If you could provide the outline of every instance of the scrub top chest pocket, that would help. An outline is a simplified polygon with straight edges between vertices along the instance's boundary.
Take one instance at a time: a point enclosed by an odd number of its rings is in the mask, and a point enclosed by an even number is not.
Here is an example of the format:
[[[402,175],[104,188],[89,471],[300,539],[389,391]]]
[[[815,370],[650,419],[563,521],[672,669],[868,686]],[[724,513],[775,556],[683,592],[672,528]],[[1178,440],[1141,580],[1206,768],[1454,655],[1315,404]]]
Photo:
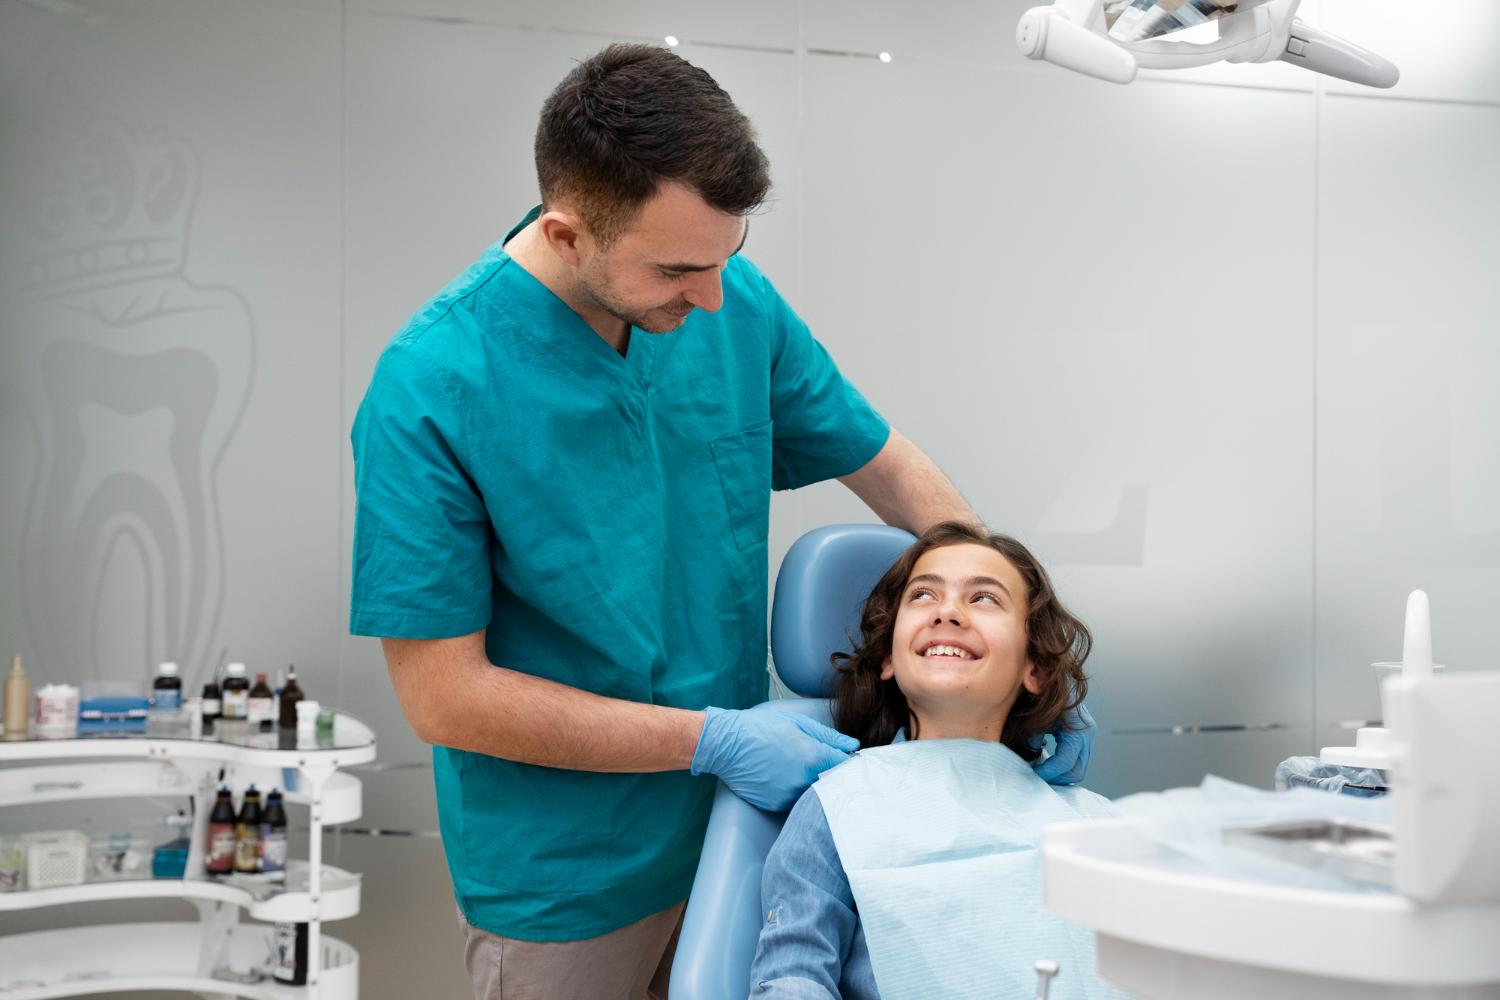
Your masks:
[[[753,426],[709,442],[723,493],[728,520],[737,548],[741,550],[750,549],[767,542],[771,483],[772,453],[772,421],[766,420]]]

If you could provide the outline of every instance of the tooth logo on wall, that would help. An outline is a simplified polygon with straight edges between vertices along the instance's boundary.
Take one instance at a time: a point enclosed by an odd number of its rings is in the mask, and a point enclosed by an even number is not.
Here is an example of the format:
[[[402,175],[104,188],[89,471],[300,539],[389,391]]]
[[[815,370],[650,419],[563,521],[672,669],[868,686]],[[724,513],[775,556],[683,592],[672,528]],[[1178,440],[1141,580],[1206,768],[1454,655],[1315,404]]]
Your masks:
[[[25,145],[30,161],[16,186],[22,223],[7,241],[20,251],[7,269],[13,306],[5,347],[10,386],[22,395],[36,441],[18,566],[27,639],[44,673],[52,677],[139,679],[160,659],[180,660],[190,680],[211,667],[227,574],[216,474],[248,400],[255,360],[252,313],[233,288],[199,284],[187,275],[199,160],[188,143],[168,132],[98,119],[61,99],[41,118],[46,134]]]

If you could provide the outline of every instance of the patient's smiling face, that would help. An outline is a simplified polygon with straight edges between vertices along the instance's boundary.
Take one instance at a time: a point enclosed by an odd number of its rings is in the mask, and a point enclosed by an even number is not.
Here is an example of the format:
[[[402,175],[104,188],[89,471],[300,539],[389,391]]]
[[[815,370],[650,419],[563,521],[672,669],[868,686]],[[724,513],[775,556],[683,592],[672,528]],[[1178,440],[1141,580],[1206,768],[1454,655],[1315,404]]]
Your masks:
[[[891,654],[884,664],[881,679],[895,679],[919,723],[919,738],[968,738],[998,740],[1007,715],[1023,686],[1034,695],[1040,690],[1039,678],[1027,657],[1026,626],[1029,594],[1019,572],[1003,555],[988,546],[964,543],[931,549],[916,561],[901,598],[893,633]]]

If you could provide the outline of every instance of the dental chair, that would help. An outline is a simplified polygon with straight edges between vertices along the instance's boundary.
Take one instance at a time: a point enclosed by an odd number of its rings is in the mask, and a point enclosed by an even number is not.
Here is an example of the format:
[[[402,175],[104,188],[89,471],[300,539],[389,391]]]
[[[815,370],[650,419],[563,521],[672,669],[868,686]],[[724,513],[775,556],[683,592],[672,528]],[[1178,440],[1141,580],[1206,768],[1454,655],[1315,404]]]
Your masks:
[[[837,651],[851,651],[858,636],[861,607],[871,588],[915,538],[906,531],[883,525],[832,525],[806,533],[789,549],[778,572],[771,617],[771,650],[778,675],[791,690],[805,698],[776,700],[754,708],[798,711],[828,724],[831,720],[829,697],[834,677],[829,655]],[[706,837],[674,959],[670,982],[671,1000],[746,1000],[750,986],[750,967],[762,924],[761,880],[764,861],[784,822],[785,813],[768,813],[746,803],[721,784],[716,791]]]

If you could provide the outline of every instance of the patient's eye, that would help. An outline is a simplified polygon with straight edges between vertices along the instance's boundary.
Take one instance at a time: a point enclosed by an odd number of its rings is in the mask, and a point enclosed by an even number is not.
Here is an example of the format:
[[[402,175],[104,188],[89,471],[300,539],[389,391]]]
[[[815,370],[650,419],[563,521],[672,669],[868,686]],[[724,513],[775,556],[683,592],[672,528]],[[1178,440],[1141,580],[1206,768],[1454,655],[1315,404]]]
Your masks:
[[[923,597],[930,598],[934,596],[932,591],[926,588],[919,587],[913,589],[908,596],[910,601],[915,601]]]
[[[986,600],[998,606],[1001,602],[998,596],[989,592],[977,592],[971,600],[975,601]]]

